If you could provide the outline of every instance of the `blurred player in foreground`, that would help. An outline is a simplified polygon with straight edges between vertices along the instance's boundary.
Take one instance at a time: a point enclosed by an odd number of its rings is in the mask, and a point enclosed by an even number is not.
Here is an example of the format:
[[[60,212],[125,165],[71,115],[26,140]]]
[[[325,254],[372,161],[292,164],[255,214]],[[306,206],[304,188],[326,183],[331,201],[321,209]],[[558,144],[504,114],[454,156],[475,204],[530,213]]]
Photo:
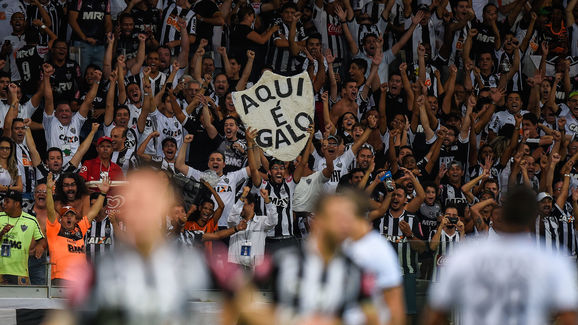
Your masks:
[[[562,254],[557,255],[537,247],[529,235],[529,230],[537,215],[537,206],[535,194],[531,189],[520,186],[508,191],[503,208],[501,235],[490,240],[472,241],[454,251],[441,275],[440,282],[432,285],[429,298],[430,312],[426,324],[445,324],[449,313],[455,310],[463,324],[547,324],[552,316],[557,317],[557,324],[577,324],[576,312],[578,297],[575,268]]]

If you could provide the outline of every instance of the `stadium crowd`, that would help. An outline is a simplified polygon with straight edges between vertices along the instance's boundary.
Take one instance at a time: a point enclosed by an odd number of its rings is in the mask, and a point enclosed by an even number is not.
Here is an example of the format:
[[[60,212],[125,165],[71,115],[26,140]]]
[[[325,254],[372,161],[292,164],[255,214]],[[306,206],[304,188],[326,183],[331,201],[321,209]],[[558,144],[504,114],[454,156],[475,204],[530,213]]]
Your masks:
[[[403,285],[407,315],[416,314],[416,279],[437,280],[449,252],[462,241],[477,237],[500,237],[502,199],[515,184],[525,184],[534,190],[539,211],[531,233],[537,244],[576,259],[577,247],[575,213],[578,209],[578,54],[577,0],[298,0],[245,1],[219,0],[15,0],[5,2],[0,11],[0,131],[0,195],[2,199],[0,218],[0,282],[4,284],[45,284],[48,263],[52,282],[60,285],[72,280],[69,270],[82,262],[98,263],[98,257],[111,250],[127,229],[116,207],[122,198],[115,194],[131,171],[147,166],[159,170],[174,187],[179,198],[161,225],[169,238],[181,245],[199,247],[210,256],[218,254],[217,243],[228,245],[225,259],[250,271],[283,247],[302,246],[309,233],[316,202],[322,194],[358,189],[366,193],[368,220],[397,253],[400,280],[378,282],[385,287]],[[288,77],[306,70],[314,86],[315,112],[306,147],[295,161],[282,161],[266,155],[259,146],[259,132],[244,125],[233,103],[232,93],[252,87],[266,69]],[[356,260],[357,249],[346,249]]]

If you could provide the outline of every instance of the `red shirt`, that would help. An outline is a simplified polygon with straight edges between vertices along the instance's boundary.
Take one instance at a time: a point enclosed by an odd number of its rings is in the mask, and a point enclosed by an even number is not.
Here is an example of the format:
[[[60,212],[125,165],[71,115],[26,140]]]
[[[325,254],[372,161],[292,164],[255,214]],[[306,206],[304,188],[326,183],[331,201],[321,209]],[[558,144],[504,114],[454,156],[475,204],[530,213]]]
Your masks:
[[[108,172],[111,181],[115,181],[124,180],[124,175],[120,166],[110,161],[110,167],[106,168],[101,162],[99,157],[93,159],[85,161],[83,165],[79,174],[88,182],[93,181],[100,181],[100,172]]]

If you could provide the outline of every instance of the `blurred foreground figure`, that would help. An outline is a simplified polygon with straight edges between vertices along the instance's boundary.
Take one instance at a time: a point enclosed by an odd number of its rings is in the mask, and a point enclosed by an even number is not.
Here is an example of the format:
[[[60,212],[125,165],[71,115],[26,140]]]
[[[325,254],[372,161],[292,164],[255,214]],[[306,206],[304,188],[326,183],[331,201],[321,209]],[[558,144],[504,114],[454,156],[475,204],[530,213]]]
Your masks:
[[[445,324],[447,316],[455,308],[462,324],[548,324],[551,316],[558,317],[557,324],[576,324],[577,291],[575,268],[564,255],[550,252],[538,247],[529,235],[530,225],[534,225],[537,209],[535,194],[531,189],[521,186],[509,190],[503,208],[501,235],[490,240],[473,241],[455,250],[454,255],[449,257],[448,262],[442,271],[440,281],[432,285],[429,300],[431,311],[427,324]]]
[[[76,323],[83,324],[196,324],[189,302],[196,289],[206,289],[211,283],[203,257],[190,248],[184,248],[167,241],[161,220],[170,214],[170,210],[174,203],[174,194],[166,178],[160,172],[149,170],[140,170],[128,175],[128,183],[123,192],[125,203],[122,209],[122,221],[126,229],[118,238],[123,242],[116,247],[114,253],[99,261],[96,269],[87,273],[86,278],[78,280],[70,295],[71,303],[78,307]]]
[[[237,293],[234,303],[240,318],[240,324],[264,325],[275,324],[341,324],[345,313],[353,309],[360,308],[365,316],[366,324],[378,324],[377,312],[371,298],[374,288],[374,279],[366,274],[350,259],[341,250],[342,244],[349,235],[356,216],[365,215],[366,209],[360,199],[352,193],[327,195],[318,201],[311,224],[311,233],[301,247],[293,247],[278,251],[271,260],[266,260],[255,271],[257,283],[273,285],[273,304],[247,303],[251,300],[252,290],[244,290]]]

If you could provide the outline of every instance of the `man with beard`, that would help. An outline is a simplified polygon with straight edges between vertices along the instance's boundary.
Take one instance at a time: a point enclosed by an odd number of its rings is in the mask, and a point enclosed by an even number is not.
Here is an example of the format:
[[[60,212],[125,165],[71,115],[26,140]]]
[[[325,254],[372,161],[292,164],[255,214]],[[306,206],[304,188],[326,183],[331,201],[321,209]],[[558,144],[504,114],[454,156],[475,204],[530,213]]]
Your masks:
[[[138,36],[138,32],[135,28],[134,19],[130,14],[126,13],[122,13],[118,18],[119,31],[114,39],[116,50],[116,55],[114,56],[124,55],[127,60],[128,61],[136,58],[139,45],[140,42]]]
[[[392,194],[389,208],[384,217],[379,217],[374,224],[378,223],[378,228],[380,232],[392,245],[397,254],[403,277],[403,283],[407,313],[410,319],[417,313],[416,298],[416,276],[418,269],[417,258],[419,253],[423,252],[426,248],[426,244],[422,239],[421,225],[419,220],[415,213],[417,212],[425,198],[425,193],[417,178],[407,169],[401,168],[414,186],[417,196],[408,202],[405,189],[397,185]]]
[[[499,131],[504,125],[509,124],[513,126],[517,125],[515,116],[519,114],[523,116],[530,111],[522,109],[523,102],[520,93],[516,92],[512,92],[507,95],[506,100],[506,110],[493,113],[492,119],[489,125],[490,134],[489,132],[490,139],[492,139],[498,135]]]
[[[151,96],[153,96],[160,92],[163,87],[167,82],[167,75],[160,71],[160,57],[157,51],[152,51],[147,55],[146,66],[150,69],[145,72],[145,68],[141,68],[140,72],[131,76],[128,76],[128,80],[127,84],[134,83],[139,86],[140,89],[144,89],[145,82],[144,79],[147,78],[149,83],[151,86]]]
[[[34,253],[30,254],[28,263],[30,283],[33,285],[46,285],[46,278],[47,274],[46,270],[47,264],[47,257],[46,253],[47,245],[46,241],[41,245],[36,245],[30,250],[34,249]],[[46,179],[37,181],[34,192],[34,205],[26,212],[35,217],[43,234],[46,234],[47,213],[46,200]]]
[[[245,167],[233,172],[224,173],[225,166],[225,157],[223,153],[216,151],[209,155],[208,167],[210,172],[214,172],[219,179],[214,188],[225,204],[225,208],[223,214],[218,223],[219,229],[227,228],[227,219],[230,211],[235,201],[235,195],[238,191],[238,187],[242,185],[251,175],[251,171],[249,167]],[[176,170],[182,173],[188,177],[198,181],[204,180],[204,173],[196,169],[185,164],[185,157],[188,148],[193,139],[193,135],[186,135],[184,139],[184,143],[181,147],[177,156],[175,163]],[[252,159],[255,159],[254,154],[255,146],[254,141],[250,141],[256,136],[256,130],[247,129],[247,135],[248,145],[247,150],[249,151],[248,158],[250,164]]]
[[[359,139],[357,139],[349,149],[344,152],[343,139],[334,136],[330,136],[326,139],[327,144],[322,147],[322,152],[323,156],[320,156],[315,150],[313,153],[315,160],[315,162],[313,170],[320,171],[326,168],[326,160],[330,156],[333,161],[334,168],[330,180],[326,183],[324,185],[326,192],[330,193],[334,192],[342,176],[348,173],[348,168],[354,160],[358,151],[368,138],[371,132],[371,129],[367,128]]]
[[[12,33],[4,38],[2,41],[3,43],[0,52],[0,57],[4,58],[8,57],[10,66],[11,80],[16,82],[21,80],[21,78],[16,61],[16,53],[18,50],[26,45],[26,39],[28,36],[26,32],[27,28],[27,24],[25,14],[22,12],[15,12],[10,19],[10,24],[12,28]]]
[[[71,206],[81,215],[86,214],[90,207],[89,193],[84,180],[78,173],[63,173],[56,183],[55,194],[54,198],[57,210],[64,206]]]
[[[558,221],[558,217],[564,216],[564,213],[558,205],[554,203],[552,196],[546,192],[541,192],[537,195],[536,199],[538,203],[537,216],[535,223],[531,228],[533,234],[534,234],[537,246],[542,247],[549,251],[557,252],[566,249],[560,246],[560,231]]]
[[[114,163],[121,167],[124,175],[126,175],[129,170],[137,166],[136,156],[134,155],[135,151],[135,147],[130,148],[126,145],[128,132],[131,131],[126,127],[117,126],[111,130],[112,148],[113,151],[111,159]]]
[[[213,100],[215,104],[215,105],[219,106],[221,103],[221,101],[225,100],[225,96],[229,90],[229,84],[227,76],[225,73],[220,73],[215,76],[215,78],[213,83],[214,85],[214,92],[211,93],[210,96]]]
[[[237,138],[239,129],[237,120],[233,117],[228,116],[224,120],[224,137],[220,135],[211,122],[205,123],[207,133],[212,142],[218,144],[216,150],[224,154],[225,158],[225,172],[235,171],[246,166],[247,152],[247,144],[245,140]]]
[[[46,159],[44,162],[34,166],[36,170],[36,178],[38,179],[47,178],[48,173],[52,173],[56,182],[62,173],[73,173],[78,170],[82,159],[91,146],[94,137],[100,126],[98,123],[93,123],[91,131],[80,145],[78,149],[70,161],[64,164],[63,161],[63,153],[60,148],[52,147],[47,149],[47,154]],[[27,143],[33,156],[37,155],[36,148],[33,137],[29,137],[30,141],[27,138]]]
[[[57,147],[61,148],[64,155],[64,163],[69,162],[79,148],[80,142],[80,131],[83,125],[86,120],[93,101],[96,95],[102,74],[100,71],[95,71],[94,74],[95,81],[82,104],[77,112],[73,113],[68,101],[59,101],[54,104],[51,87],[48,84],[49,77],[55,72],[51,65],[43,65],[45,81],[45,109],[43,117],[43,124],[48,147]]]
[[[51,278],[53,285],[66,285],[78,276],[75,271],[86,264],[85,244],[84,237],[93,220],[98,216],[110,187],[110,180],[106,176],[98,186],[99,196],[91,208],[87,212],[82,218],[73,206],[69,205],[62,206],[57,214],[52,191],[55,184],[51,173],[47,179],[47,192],[46,196],[47,210],[47,236],[52,267]]]
[[[146,153],[146,148],[151,139],[160,136],[159,131],[155,131],[150,134],[147,137],[141,144],[138,149],[136,153],[139,159],[143,160],[146,163],[157,169],[170,171],[172,174],[176,173],[175,164],[176,155],[177,151],[177,144],[175,139],[170,137],[165,139],[161,142],[163,154],[163,156],[151,155]]]
[[[96,148],[98,156],[93,159],[85,161],[79,174],[88,182],[100,180],[106,177],[113,181],[123,180],[124,178],[123,172],[120,166],[115,163],[111,160],[113,152],[113,140],[109,137],[103,136],[98,139]]]

